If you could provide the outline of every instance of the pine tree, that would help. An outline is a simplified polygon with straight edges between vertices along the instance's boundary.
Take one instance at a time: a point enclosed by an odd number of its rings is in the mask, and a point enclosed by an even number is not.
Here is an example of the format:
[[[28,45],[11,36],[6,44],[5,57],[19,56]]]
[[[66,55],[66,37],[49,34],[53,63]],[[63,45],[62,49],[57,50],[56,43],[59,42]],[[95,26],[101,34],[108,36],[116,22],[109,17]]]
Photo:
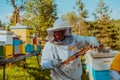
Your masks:
[[[97,25],[95,27],[94,25],[94,29],[93,33],[94,31],[94,36],[96,36],[99,40],[99,41],[105,45],[106,46],[110,46],[110,44],[108,44],[112,39],[110,37],[109,31],[113,29],[113,27],[110,23],[110,18],[109,14],[111,13],[111,10],[109,10],[109,7],[105,4],[103,0],[100,0],[100,1],[97,6],[96,12],[93,14],[96,20],[97,21],[95,21]]]
[[[85,18],[88,18],[87,14],[88,16],[88,12],[89,11],[85,10],[85,6],[83,2],[81,0],[77,0],[76,4],[75,8],[74,6],[75,11],[72,11],[64,15],[63,16],[65,20],[65,22],[66,20],[68,24],[73,26],[73,32],[76,34],[80,35],[84,34],[85,26],[86,28],[86,24],[85,21],[86,23]],[[77,12],[77,13],[74,12],[78,11]],[[78,12],[78,16],[77,14]]]

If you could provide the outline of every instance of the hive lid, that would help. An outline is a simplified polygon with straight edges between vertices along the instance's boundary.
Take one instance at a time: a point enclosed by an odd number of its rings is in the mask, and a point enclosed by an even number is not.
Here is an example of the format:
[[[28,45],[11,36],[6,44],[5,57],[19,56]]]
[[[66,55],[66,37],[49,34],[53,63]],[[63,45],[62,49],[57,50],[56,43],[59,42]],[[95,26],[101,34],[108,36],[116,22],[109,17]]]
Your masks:
[[[13,38],[21,38],[21,36],[16,34],[15,34],[14,33]]]
[[[91,54],[93,58],[111,58],[115,56],[117,54],[107,53],[98,53],[96,54]]]
[[[19,23],[18,23],[14,26],[9,27],[12,29],[29,29],[29,27],[27,26],[22,25]]]
[[[10,31],[4,30],[0,30],[0,35],[3,35],[1,34],[6,35],[13,35],[15,33]]]

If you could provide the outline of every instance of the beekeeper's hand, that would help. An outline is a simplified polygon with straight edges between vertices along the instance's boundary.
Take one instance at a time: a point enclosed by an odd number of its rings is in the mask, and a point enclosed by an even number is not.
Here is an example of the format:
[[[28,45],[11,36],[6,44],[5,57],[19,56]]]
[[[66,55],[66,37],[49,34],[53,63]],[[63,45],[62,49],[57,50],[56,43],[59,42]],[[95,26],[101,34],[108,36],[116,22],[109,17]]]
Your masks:
[[[112,71],[111,69],[110,74],[113,80],[120,80],[120,76],[117,71],[113,70]]]
[[[94,37],[90,37],[88,38],[89,44],[93,47],[99,47],[99,44],[96,38]]]
[[[52,61],[53,68],[54,67],[59,67],[61,63],[61,60],[55,59],[50,60]]]
[[[45,69],[53,69],[55,67],[59,67],[61,63],[62,62],[56,59],[51,59],[53,60],[44,61],[46,62],[41,63],[42,68]]]

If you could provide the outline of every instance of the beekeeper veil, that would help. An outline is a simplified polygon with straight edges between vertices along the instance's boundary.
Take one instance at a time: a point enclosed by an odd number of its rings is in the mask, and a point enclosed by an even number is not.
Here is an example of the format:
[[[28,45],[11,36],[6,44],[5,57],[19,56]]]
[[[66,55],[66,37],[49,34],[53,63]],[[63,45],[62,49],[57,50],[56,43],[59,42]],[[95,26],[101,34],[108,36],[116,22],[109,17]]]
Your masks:
[[[71,26],[67,26],[67,24],[61,19],[63,18],[58,18],[60,19],[57,19],[54,23],[52,28],[48,28],[47,31],[48,34],[47,39],[49,41],[53,41],[54,39],[53,32],[56,31],[62,30],[66,30],[65,36],[67,36],[71,35],[70,30],[72,27]]]

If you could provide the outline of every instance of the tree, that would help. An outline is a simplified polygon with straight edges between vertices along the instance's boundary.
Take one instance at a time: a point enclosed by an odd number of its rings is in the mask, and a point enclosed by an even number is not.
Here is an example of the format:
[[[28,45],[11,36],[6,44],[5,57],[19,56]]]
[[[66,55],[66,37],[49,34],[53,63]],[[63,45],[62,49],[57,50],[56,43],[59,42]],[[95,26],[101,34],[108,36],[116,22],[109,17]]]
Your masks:
[[[110,8],[105,4],[103,0],[100,0],[100,1],[97,6],[96,12],[94,13],[93,14],[96,20],[97,21],[95,21],[97,25],[95,26],[94,27],[93,31],[94,29],[93,33],[94,31],[94,36],[96,36],[99,40],[99,41],[105,45],[106,46],[110,46],[109,42],[112,40],[110,36],[110,33],[109,33],[111,29],[112,31],[113,27],[111,24],[110,20],[110,16],[109,16],[111,12],[112,11],[108,9]]]
[[[86,23],[85,18],[88,18],[87,13],[88,15],[88,11],[84,9],[85,7],[84,3],[80,0],[77,0],[76,5],[76,7],[74,7],[75,11],[76,11],[77,11],[78,15],[73,11],[68,13],[62,16],[66,19],[64,20],[68,22],[69,25],[71,22],[72,26],[75,26],[74,27],[74,32],[79,35],[83,34],[86,26]],[[77,9],[78,10],[76,10],[76,9]],[[73,25],[73,24],[74,24],[75,25]]]
[[[71,11],[73,12],[69,12],[62,16],[64,18],[62,19],[66,21],[64,22],[66,22],[68,26],[73,26],[74,28],[72,30],[73,33],[78,33],[76,31],[76,27],[75,27],[77,24],[78,18],[76,14],[74,13],[76,12]]]
[[[0,29],[6,29],[6,24],[4,23],[2,23],[1,19],[0,22]]]
[[[120,50],[120,20],[111,20],[111,22],[113,26],[114,29],[112,29],[110,36],[112,38],[112,42],[110,44],[112,49]]]
[[[78,23],[77,28],[79,31],[78,30],[79,34],[79,35],[85,33],[83,31],[85,27],[85,18],[88,18],[87,14],[88,16],[88,10],[85,9],[85,6],[83,2],[81,1],[83,0],[79,0],[76,2],[76,6],[78,7],[78,13],[79,13],[78,17],[78,21],[77,25]]]
[[[12,16],[10,18],[10,25],[15,25],[15,24],[20,22],[21,21],[20,18],[20,10],[21,12],[24,8],[23,5],[25,4],[26,0],[6,0],[13,6],[14,10]]]
[[[26,25],[27,25],[32,28],[32,33],[34,33],[39,37],[42,39],[45,39],[46,35],[47,35],[46,30],[47,28],[52,26],[53,23],[57,17],[56,6],[57,6],[54,1],[55,0],[29,0],[26,2],[25,9],[25,14],[23,19],[23,23]]]

